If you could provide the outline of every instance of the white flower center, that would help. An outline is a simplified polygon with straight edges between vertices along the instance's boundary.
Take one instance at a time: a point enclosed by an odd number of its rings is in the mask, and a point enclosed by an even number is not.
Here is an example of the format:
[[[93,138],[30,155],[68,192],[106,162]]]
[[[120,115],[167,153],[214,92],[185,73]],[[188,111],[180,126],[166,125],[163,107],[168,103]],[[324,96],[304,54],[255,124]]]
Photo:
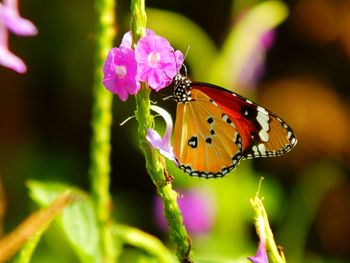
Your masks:
[[[115,72],[118,78],[120,79],[124,78],[127,72],[127,70],[125,66],[123,65],[116,65],[115,70]]]
[[[155,52],[151,52],[148,56],[148,60],[149,64],[153,67],[156,67],[158,64],[160,60],[160,54]]]

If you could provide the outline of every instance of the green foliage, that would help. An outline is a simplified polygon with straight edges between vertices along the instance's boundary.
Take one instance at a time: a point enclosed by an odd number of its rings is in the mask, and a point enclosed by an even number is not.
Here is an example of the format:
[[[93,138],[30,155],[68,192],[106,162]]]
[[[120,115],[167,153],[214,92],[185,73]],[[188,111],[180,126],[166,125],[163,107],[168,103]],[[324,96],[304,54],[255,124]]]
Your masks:
[[[99,234],[96,217],[94,210],[93,203],[87,195],[78,189],[63,184],[57,183],[33,181],[29,181],[28,185],[30,192],[30,196],[35,203],[41,207],[45,207],[55,200],[59,195],[68,191],[69,191],[75,194],[79,200],[70,206],[63,210],[57,221],[59,227],[79,259],[84,263],[97,262],[101,259],[101,254],[99,244]]]

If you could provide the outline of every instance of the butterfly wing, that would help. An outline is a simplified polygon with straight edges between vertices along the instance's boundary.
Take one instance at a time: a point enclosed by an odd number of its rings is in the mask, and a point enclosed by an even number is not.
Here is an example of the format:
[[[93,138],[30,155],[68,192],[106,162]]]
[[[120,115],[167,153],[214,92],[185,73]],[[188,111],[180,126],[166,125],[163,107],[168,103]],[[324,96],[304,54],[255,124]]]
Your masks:
[[[192,101],[185,103],[178,103],[174,135],[174,152],[180,165],[179,167],[192,176],[210,178],[223,176],[236,167],[242,156],[242,140],[236,128],[225,113],[205,94],[198,90],[192,90]]]
[[[227,114],[232,121],[242,139],[243,146],[242,153],[242,158],[245,159],[260,157],[278,156],[286,153],[292,149],[296,144],[297,140],[291,128],[280,118],[273,113],[237,94],[214,85],[206,83],[191,83],[192,90],[198,90],[204,93],[211,99],[221,108],[223,112]]]

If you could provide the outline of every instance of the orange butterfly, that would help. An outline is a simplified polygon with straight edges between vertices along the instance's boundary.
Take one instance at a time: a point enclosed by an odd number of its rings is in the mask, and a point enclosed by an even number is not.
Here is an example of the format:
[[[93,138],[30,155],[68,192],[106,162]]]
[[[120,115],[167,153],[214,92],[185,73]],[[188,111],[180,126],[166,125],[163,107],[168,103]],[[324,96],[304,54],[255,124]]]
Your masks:
[[[206,83],[194,82],[178,73],[174,79],[174,88],[173,96],[177,104],[177,109],[174,136],[174,153],[180,168],[191,176],[209,178],[223,177],[237,166],[240,160],[261,157],[272,157],[284,154],[291,150],[296,145],[297,140],[291,128],[280,118],[273,113],[243,97],[235,93],[214,85]]]

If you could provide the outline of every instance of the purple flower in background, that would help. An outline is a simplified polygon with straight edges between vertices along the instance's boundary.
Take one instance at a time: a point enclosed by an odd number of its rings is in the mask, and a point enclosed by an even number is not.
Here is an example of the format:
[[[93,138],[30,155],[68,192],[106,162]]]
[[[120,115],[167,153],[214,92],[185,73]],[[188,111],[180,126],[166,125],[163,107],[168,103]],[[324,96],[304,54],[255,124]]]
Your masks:
[[[215,208],[213,198],[210,194],[210,192],[204,192],[199,189],[191,189],[189,190],[183,191],[179,194],[182,195],[178,198],[178,202],[183,218],[184,224],[189,232],[194,235],[195,234],[204,234],[210,231],[214,220],[215,214]],[[167,224],[164,217],[163,212],[163,208],[161,200],[157,195],[154,206],[155,208],[155,220],[157,225],[163,229],[167,229]]]
[[[37,34],[37,30],[34,24],[30,21],[19,16],[18,5],[17,0],[5,0],[2,5],[0,2],[0,64],[13,70],[19,73],[25,73],[27,69],[25,63],[18,57],[11,52],[8,48],[8,30],[12,32],[17,35],[24,36],[32,36]]]
[[[258,227],[257,231],[259,236],[259,242],[258,249],[255,256],[251,257],[248,257],[248,259],[254,263],[269,263],[267,254],[266,249],[266,240],[265,227],[264,218],[261,216],[260,215],[257,219],[257,223]]]
[[[174,161],[176,164],[176,159],[174,155],[173,148],[171,145],[171,138],[172,130],[173,126],[172,121],[170,114],[163,109],[157,106],[151,105],[151,109],[161,115],[164,119],[166,123],[166,129],[163,138],[158,134],[158,132],[152,129],[147,129],[147,133],[146,138],[148,142],[152,145],[152,147],[159,150],[161,154],[170,160]]]
[[[107,57],[103,67],[103,71],[104,75],[103,80],[103,85],[110,91],[115,94],[117,94],[122,101],[126,101],[129,94],[132,95],[136,94],[140,88],[140,83],[136,80],[137,68],[137,64],[135,58],[135,54],[133,50],[125,47],[126,48],[114,48],[110,50]]]
[[[138,64],[138,78],[140,81],[147,82],[150,87],[156,91],[158,91],[161,89],[170,85],[174,77],[178,72],[182,64],[184,59],[183,55],[179,50],[175,51],[168,41],[164,38],[160,36],[156,35],[147,35],[139,40],[136,46],[135,52],[135,56]]]
[[[8,32],[4,25],[0,22],[0,65],[11,69],[19,73],[25,73],[27,69],[25,63],[18,57],[11,52],[8,48]]]
[[[255,43],[255,47],[251,53],[242,69],[241,69],[239,77],[239,83],[246,87],[255,87],[257,83],[261,77],[264,72],[264,66],[266,53],[268,49],[270,49],[274,42],[275,38],[275,31],[271,30],[261,35],[259,42]]]
[[[255,256],[251,257],[248,257],[249,260],[254,263],[269,263],[267,253],[265,248],[265,244],[264,244],[261,242],[260,241],[258,248],[258,249]]]

